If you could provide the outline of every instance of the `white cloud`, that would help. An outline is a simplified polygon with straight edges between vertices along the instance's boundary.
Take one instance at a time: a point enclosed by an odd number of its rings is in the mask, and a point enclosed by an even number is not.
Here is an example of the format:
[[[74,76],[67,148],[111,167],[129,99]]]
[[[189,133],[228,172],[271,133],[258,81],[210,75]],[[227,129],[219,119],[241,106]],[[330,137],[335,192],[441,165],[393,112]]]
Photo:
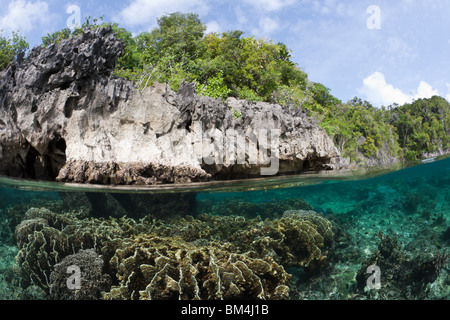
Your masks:
[[[248,21],[249,23],[248,10],[243,9],[241,6],[237,5],[234,9],[234,10],[235,17],[239,26],[247,25]]]
[[[292,26],[288,26],[289,22],[284,20],[280,21],[281,14],[279,11],[293,6],[303,0],[245,0],[240,2],[240,4],[235,6],[234,10],[235,18],[237,23],[236,27],[240,30],[246,30],[250,32],[250,35],[263,38],[270,38],[274,34],[285,29],[290,30]]]
[[[245,0],[244,3],[254,7],[254,8],[269,12],[272,11],[278,11],[284,8],[292,5],[298,2],[298,0]]]
[[[253,28],[252,30],[252,34],[257,37],[268,37],[273,33],[280,30],[281,26],[279,20],[265,16],[264,16],[259,19],[258,25]]]
[[[35,29],[38,25],[42,25],[47,23],[48,19],[48,3],[44,1],[39,0],[34,2],[22,0],[16,0],[9,3],[6,15],[2,16],[0,19],[0,28],[8,31],[12,31],[19,30],[23,32],[27,32]]]
[[[217,21],[214,20],[207,23],[206,24],[207,28],[206,33],[219,33],[224,30],[223,29],[219,24]]]
[[[200,15],[206,14],[209,10],[209,6],[207,1],[197,0],[192,0],[188,1],[182,0],[173,0],[169,1],[165,0],[134,0],[117,15],[116,20],[120,21],[125,24],[131,26],[145,25],[149,30],[156,26],[156,19],[166,14],[170,14],[176,12],[194,12]]]
[[[387,106],[396,103],[400,105],[411,102],[415,99],[425,98],[429,98],[435,95],[439,95],[439,91],[424,81],[421,81],[415,93],[407,94],[400,89],[396,88],[392,85],[387,83],[384,75],[377,71],[363,80],[363,87],[358,91],[366,96],[368,101],[377,106]]]
[[[383,74],[379,72],[375,72],[375,73],[371,75],[363,80],[363,88],[361,89],[361,93],[365,94],[370,102],[376,105],[389,105],[395,103],[402,104],[406,103],[410,101],[410,97],[399,89],[394,87],[386,82],[385,78]]]
[[[427,83],[423,81],[421,81],[419,87],[418,87],[416,95],[414,95],[414,99],[427,98],[431,98],[432,96],[439,95],[439,93],[437,89],[433,89],[432,86]]]
[[[396,36],[388,37],[383,47],[379,47],[383,49],[382,59],[388,62],[393,66],[395,66],[401,63],[403,64],[411,62],[418,58],[418,47],[415,45],[411,45],[403,39]]]

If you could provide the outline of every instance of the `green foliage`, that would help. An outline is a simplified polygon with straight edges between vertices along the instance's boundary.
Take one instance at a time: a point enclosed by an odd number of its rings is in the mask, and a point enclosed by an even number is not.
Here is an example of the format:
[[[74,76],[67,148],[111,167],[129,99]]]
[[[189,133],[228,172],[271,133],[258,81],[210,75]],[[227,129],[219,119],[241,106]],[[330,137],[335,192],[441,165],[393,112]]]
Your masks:
[[[321,126],[333,139],[336,145],[343,155],[355,160],[362,155],[366,157],[375,157],[384,156],[402,158],[406,160],[416,160],[421,158],[424,153],[449,150],[450,146],[450,104],[443,98],[435,96],[429,99],[420,99],[408,104],[401,106],[396,105],[381,109],[374,108],[369,102],[356,98],[343,105],[337,105],[326,109],[321,113],[316,113],[316,117],[322,117]]]
[[[204,54],[198,58],[197,65],[200,72],[195,79],[200,83],[208,82],[208,79],[219,71],[223,72],[224,82],[229,90],[229,96],[256,101],[280,102],[294,100],[293,104],[300,105],[300,90],[306,96],[307,75],[291,61],[289,52],[283,43],[273,44],[267,41],[250,37],[242,37],[242,31],[232,31],[219,34],[207,34],[203,40]],[[288,87],[294,88],[291,99]]]
[[[238,88],[237,91],[237,95],[240,99],[244,99],[250,101],[256,102],[259,101],[263,101],[263,98],[259,96],[258,95],[258,94],[251,89],[245,86],[241,88]]]
[[[212,78],[208,81],[208,85],[201,85],[201,88],[197,91],[202,95],[207,96],[215,98],[220,98],[225,99],[227,98],[231,91],[225,84],[224,81],[223,76],[223,72],[221,72]]]
[[[450,148],[450,103],[441,97],[435,96],[429,99],[420,99],[408,104],[402,106],[398,106],[387,111],[387,115],[388,121],[392,122],[398,132],[400,145],[404,150],[408,159],[419,159],[424,152],[435,152],[441,150],[446,150]]]
[[[238,110],[234,109],[232,109],[233,113],[234,119],[237,119],[242,118],[242,112]]]
[[[396,131],[394,126],[383,120],[383,111],[369,106],[361,101],[355,99],[345,104],[337,104],[326,109],[321,124],[322,128],[332,137],[336,146],[340,151],[342,155],[349,157],[354,161],[358,161],[362,156],[371,158],[386,157],[398,157],[400,153]]]
[[[186,14],[174,13],[168,16],[164,16],[158,19],[158,28],[151,33],[150,38],[153,40],[151,44],[155,47],[153,51],[160,57],[166,53],[171,53],[172,57],[172,61],[174,64],[181,63],[181,65],[186,65],[188,61],[194,59],[199,53],[199,46],[207,27],[199,20],[198,15],[191,13]]]
[[[306,88],[309,83],[306,74],[292,62],[290,52],[284,43],[274,44],[270,42],[250,37],[243,37],[242,31],[236,30],[219,34],[215,33],[205,34],[206,25],[202,23],[196,14],[173,13],[159,18],[157,28],[151,32],[145,32],[133,37],[125,37],[128,52],[123,54],[116,69],[116,74],[135,81],[142,88],[151,84],[156,81],[168,83],[172,89],[177,90],[181,80],[196,82],[199,94],[225,99],[230,96],[255,101],[263,101],[276,102],[291,101],[294,107],[301,106],[305,99],[310,100],[310,105],[314,105],[313,94]],[[292,92],[287,88],[294,88]]]
[[[375,145],[375,141],[374,140],[370,135],[366,140],[361,146],[361,149],[363,153],[366,157],[372,157],[377,154],[375,153],[379,150],[378,149]]]
[[[341,102],[341,101],[330,94],[330,89],[319,83],[313,83],[311,87],[311,91],[313,95],[313,98],[319,105],[324,106],[335,106],[343,102]]]
[[[91,21],[92,18],[89,16],[85,18],[85,22],[82,24],[80,28],[76,28],[73,30],[68,29],[70,28],[65,28],[59,31],[54,32],[43,37],[42,38],[42,47],[46,47],[52,44],[57,44],[64,40],[78,35],[82,33],[85,28],[90,28],[90,29],[101,26],[103,25],[97,22],[103,21],[103,17],[95,18]]]
[[[142,87],[149,85],[156,81],[168,83],[174,90],[177,90],[182,80],[191,81],[195,81],[198,70],[196,63],[197,57],[201,54],[202,41],[206,26],[198,19],[198,15],[189,13],[187,14],[173,13],[173,14],[159,18],[157,28],[151,32],[145,32],[134,37],[128,38],[129,42],[126,47],[129,51],[128,55],[132,59],[127,61],[123,60],[119,61],[118,70],[121,70],[123,75],[123,70],[134,70],[131,78],[125,74],[130,80],[137,80],[138,84]]]
[[[62,41],[62,40],[67,39],[72,36],[72,32],[69,28],[65,28],[65,29],[48,34],[42,38],[42,45],[43,47],[47,47],[52,44],[57,44]]]
[[[317,110],[316,106],[316,102],[314,100],[312,91],[304,90],[297,86],[280,85],[274,92],[273,95],[272,102],[285,106],[292,108],[296,108],[300,107],[306,108],[310,110]]]
[[[1,35],[2,31],[0,29],[0,70],[5,69],[18,55],[22,53],[26,53],[29,48],[29,44],[26,41],[24,37],[20,36],[17,31],[12,32],[12,36],[9,38],[4,37]]]

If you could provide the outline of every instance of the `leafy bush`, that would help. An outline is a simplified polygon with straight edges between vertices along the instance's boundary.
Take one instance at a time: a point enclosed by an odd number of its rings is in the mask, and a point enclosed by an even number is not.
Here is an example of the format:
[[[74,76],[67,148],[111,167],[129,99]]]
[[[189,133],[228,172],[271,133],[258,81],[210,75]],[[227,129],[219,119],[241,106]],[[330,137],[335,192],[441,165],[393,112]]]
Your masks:
[[[26,41],[24,37],[20,36],[17,31],[13,32],[11,38],[4,37],[1,35],[2,31],[0,29],[0,71],[4,69],[16,58],[22,53],[25,54],[29,48],[29,44]]]
[[[214,77],[210,79],[207,85],[201,85],[200,89],[197,91],[202,95],[209,96],[215,98],[219,98],[226,99],[232,91],[225,85],[223,77],[223,72],[220,72]]]

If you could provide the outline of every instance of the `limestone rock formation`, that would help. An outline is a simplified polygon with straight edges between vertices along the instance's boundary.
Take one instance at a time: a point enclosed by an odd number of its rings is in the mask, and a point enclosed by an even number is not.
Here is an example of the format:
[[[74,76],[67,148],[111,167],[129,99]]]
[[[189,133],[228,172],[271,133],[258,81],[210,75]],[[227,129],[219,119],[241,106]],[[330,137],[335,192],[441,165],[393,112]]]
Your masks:
[[[0,174],[19,177],[82,183],[117,184],[140,184],[185,183],[218,179],[242,178],[283,173],[297,173],[307,170],[325,170],[338,168],[339,154],[332,141],[318,125],[299,110],[291,110],[267,103],[253,103],[230,98],[225,101],[197,96],[193,84],[183,83],[176,94],[165,85],[157,84],[142,91],[136,90],[132,82],[113,76],[114,66],[123,49],[123,43],[115,37],[112,29],[108,27],[85,31],[78,36],[44,48],[36,47],[22,63],[14,62],[0,74]]]

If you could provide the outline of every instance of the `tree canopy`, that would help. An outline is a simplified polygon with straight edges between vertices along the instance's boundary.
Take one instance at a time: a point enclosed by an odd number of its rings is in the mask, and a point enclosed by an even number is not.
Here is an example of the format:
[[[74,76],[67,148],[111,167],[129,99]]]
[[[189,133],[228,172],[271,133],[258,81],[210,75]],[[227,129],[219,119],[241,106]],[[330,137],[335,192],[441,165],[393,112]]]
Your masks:
[[[197,90],[199,94],[203,94],[218,98],[226,98],[230,96],[249,100],[279,102],[299,106],[305,103],[314,105],[314,94],[307,89],[310,83],[305,72],[300,69],[291,59],[291,55],[285,44],[281,43],[276,44],[252,37],[244,37],[242,31],[237,30],[220,33],[213,33],[205,34],[206,26],[195,14],[175,13],[161,17],[158,21],[158,26],[151,32],[144,32],[131,39],[131,46],[136,50],[132,53],[133,59],[119,62],[118,74],[137,81],[142,85],[148,85],[155,81],[169,83],[175,91],[183,80],[197,83]],[[295,90],[287,90],[290,86]]]

